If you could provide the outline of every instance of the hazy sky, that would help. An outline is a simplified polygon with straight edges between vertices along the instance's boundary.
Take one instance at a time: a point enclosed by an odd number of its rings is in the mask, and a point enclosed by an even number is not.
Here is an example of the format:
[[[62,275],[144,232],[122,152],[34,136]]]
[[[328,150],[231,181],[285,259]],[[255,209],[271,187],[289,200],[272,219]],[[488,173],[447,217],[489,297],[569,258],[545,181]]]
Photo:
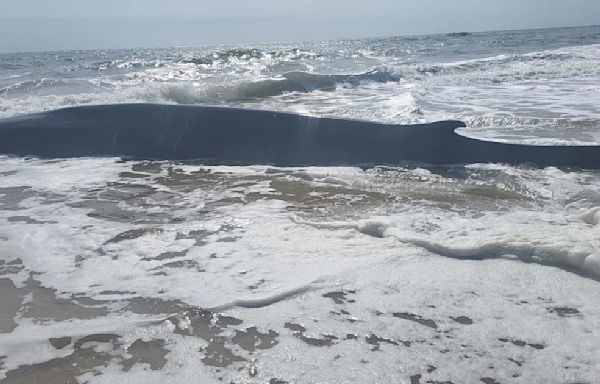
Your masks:
[[[433,33],[439,32],[508,29],[600,24],[600,0],[294,0],[5,0],[0,0],[0,52],[53,50],[64,49],[188,46],[227,43],[284,41]]]

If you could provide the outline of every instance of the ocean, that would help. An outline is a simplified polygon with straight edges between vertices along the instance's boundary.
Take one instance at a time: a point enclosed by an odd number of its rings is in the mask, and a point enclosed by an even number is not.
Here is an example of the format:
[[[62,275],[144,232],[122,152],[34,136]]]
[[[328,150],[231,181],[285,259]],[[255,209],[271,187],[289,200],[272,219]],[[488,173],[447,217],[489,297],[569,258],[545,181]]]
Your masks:
[[[103,157],[52,159],[0,155],[0,383],[159,383],[170,382],[231,383],[599,383],[600,374],[600,172],[596,170],[490,163],[435,165],[408,163],[365,167],[345,166],[279,167],[261,164],[240,166]],[[458,119],[466,124],[460,135],[495,142],[551,146],[600,145],[600,27],[566,28],[192,48],[102,50],[0,54],[0,119],[82,105],[148,103],[236,107],[391,124],[416,124]]]

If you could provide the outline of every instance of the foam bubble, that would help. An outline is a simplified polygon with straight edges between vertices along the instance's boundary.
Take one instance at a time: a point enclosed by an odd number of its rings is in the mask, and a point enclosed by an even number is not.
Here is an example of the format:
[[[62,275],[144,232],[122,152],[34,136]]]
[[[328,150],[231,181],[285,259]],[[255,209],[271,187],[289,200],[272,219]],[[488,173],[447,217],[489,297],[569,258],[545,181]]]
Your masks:
[[[600,207],[595,207],[589,210],[588,210],[580,215],[579,214],[579,219],[588,224],[593,225],[598,225],[600,222]]]

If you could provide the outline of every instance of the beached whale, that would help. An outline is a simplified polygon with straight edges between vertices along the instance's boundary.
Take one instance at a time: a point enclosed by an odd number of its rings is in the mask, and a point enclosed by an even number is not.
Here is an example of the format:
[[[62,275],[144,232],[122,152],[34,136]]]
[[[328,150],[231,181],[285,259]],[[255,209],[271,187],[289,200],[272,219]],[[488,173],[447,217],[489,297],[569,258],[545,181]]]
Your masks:
[[[531,163],[541,166],[558,166],[599,169],[600,165],[600,146],[545,146],[510,144],[483,141],[458,135],[454,129],[465,126],[461,121],[446,121],[415,125],[393,125],[351,120],[311,117],[285,113],[222,107],[145,104],[120,104],[76,107],[0,120],[0,154],[52,158],[99,156],[120,156],[132,158],[182,160],[193,160],[213,164],[269,164],[282,166],[329,165],[379,165],[412,162],[428,164],[457,164],[491,162],[512,164]]]

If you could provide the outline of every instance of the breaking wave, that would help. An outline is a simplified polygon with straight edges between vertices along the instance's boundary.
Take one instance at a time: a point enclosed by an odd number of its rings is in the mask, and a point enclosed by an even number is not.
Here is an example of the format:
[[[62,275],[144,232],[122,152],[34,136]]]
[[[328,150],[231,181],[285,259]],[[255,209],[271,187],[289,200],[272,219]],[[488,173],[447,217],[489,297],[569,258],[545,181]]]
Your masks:
[[[549,79],[595,76],[600,76],[600,69],[595,63],[600,57],[600,45],[595,44],[586,46],[566,48],[561,49],[510,55],[504,54],[496,56],[477,59],[417,66],[415,70],[416,75],[434,77],[456,76],[461,82],[480,83],[500,83],[514,81]]]
[[[165,100],[182,104],[191,104],[201,102],[229,101],[262,99],[294,92],[301,93],[308,93],[316,91],[334,91],[340,86],[357,86],[366,82],[384,83],[400,81],[400,76],[386,70],[375,69],[359,74],[318,74],[298,71],[286,73],[278,77],[251,82],[241,82],[229,85],[216,85],[202,88],[187,84],[177,84],[164,87],[161,93]]]
[[[235,48],[198,56],[194,56],[182,59],[181,63],[190,63],[205,66],[213,66],[219,64],[264,59],[297,60],[322,57],[321,55],[313,52],[303,50],[299,48],[293,48],[278,50],[265,51],[254,48]]]
[[[0,95],[5,94],[16,91],[32,91],[37,89],[57,87],[69,84],[64,80],[58,79],[42,78],[40,79],[23,81],[8,85],[4,87],[0,87]]]
[[[503,258],[564,268],[600,279],[600,254],[595,234],[600,222],[600,207],[594,207],[569,220],[571,226],[564,228],[551,220],[542,222],[537,230],[524,230],[541,217],[532,211],[504,213],[501,219],[492,215],[460,221],[465,230],[459,230],[454,226],[450,227],[449,223],[458,224],[448,216],[443,217],[446,221],[442,223],[429,222],[428,226],[435,229],[436,236],[415,223],[425,220],[423,214],[417,209],[413,212],[404,214],[400,217],[382,217],[353,222],[314,222],[298,220],[298,223],[322,229],[338,230],[343,229],[353,229],[364,235],[379,239],[392,238],[403,244],[421,248],[433,254],[450,258],[468,260],[482,260]],[[498,228],[494,228],[493,221],[504,223]]]

